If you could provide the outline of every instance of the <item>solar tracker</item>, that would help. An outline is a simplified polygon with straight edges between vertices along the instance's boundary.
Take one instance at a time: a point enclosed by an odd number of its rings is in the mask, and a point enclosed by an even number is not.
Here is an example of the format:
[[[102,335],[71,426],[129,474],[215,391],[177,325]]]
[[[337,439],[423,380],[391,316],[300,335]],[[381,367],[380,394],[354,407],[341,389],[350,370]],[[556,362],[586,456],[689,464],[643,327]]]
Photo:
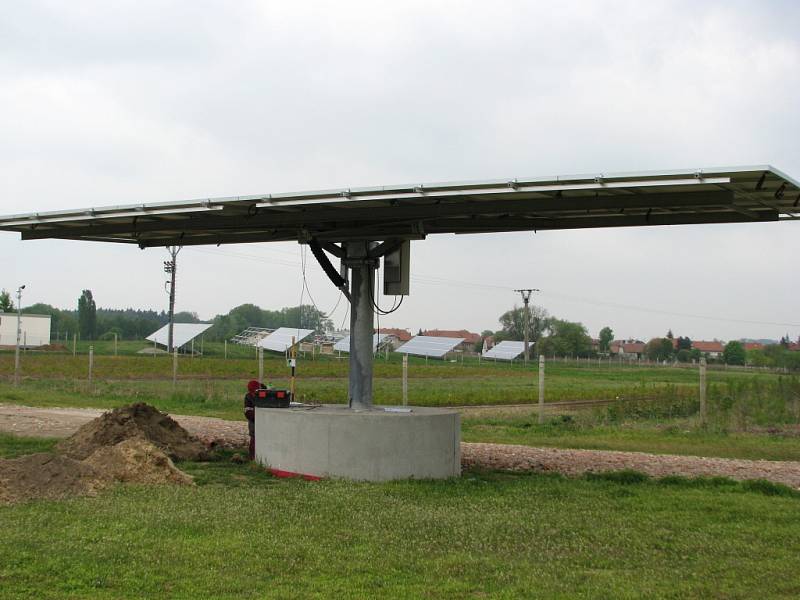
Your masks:
[[[512,360],[524,352],[524,342],[520,341],[502,341],[483,354],[483,358],[489,358],[499,360]]]
[[[443,183],[393,185],[213,198],[39,212],[0,217],[0,230],[19,232],[23,240],[55,238],[133,244],[139,248],[261,242],[298,241],[308,245],[335,286],[342,289],[350,302],[350,329],[356,340],[350,353],[350,407],[371,408],[373,352],[363,352],[373,331],[374,303],[368,282],[374,280],[376,261],[398,251],[408,240],[420,240],[434,234],[455,233],[459,234],[617,227],[728,223],[759,223],[800,219],[800,183],[774,167],[763,165],[618,173],[598,173]],[[458,342],[442,350],[444,337],[426,346],[424,340],[413,340],[403,347],[408,354],[442,356]],[[326,253],[343,260],[351,278],[346,281],[330,262]],[[291,341],[263,341],[261,346],[283,352]]]
[[[436,337],[432,336],[417,336],[396,350],[397,352],[419,356],[425,356],[439,358],[452,350],[459,344],[463,342],[465,338]]]
[[[349,335],[335,343],[333,347],[334,351],[346,352],[350,352],[350,341],[351,337]],[[379,334],[375,333],[373,337],[373,350],[376,351],[383,341],[387,338],[387,334]]]
[[[197,324],[173,323],[173,347],[181,347],[200,335],[212,326],[212,324],[201,323]],[[146,338],[146,340],[153,342],[160,345],[167,346],[168,342],[168,333],[169,325],[167,324]]]
[[[313,330],[282,327],[277,329],[259,342],[259,346],[265,349],[283,353],[292,346],[292,337],[296,338],[294,343],[298,343],[313,333]]]
[[[420,239],[435,233],[472,233],[633,226],[773,221],[800,218],[800,183],[769,165],[618,173],[602,173],[444,183],[412,184],[201,199],[32,213],[0,217],[0,229],[20,232],[23,239],[61,238],[136,244],[142,248],[175,245],[215,244],[316,239],[326,243],[354,240]]]

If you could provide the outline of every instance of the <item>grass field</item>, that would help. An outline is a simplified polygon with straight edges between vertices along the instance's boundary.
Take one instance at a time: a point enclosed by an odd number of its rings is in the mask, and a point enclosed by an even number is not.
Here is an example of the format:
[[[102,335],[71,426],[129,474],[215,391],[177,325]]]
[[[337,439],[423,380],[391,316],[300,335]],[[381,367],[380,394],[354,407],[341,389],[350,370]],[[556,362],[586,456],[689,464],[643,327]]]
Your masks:
[[[697,372],[684,368],[555,363],[546,366],[546,401],[622,398],[612,406],[569,414],[566,422],[553,412],[544,426],[539,426],[535,414],[465,415],[461,432],[464,440],[573,448],[622,450],[753,459],[800,460],[800,438],[796,425],[800,422],[800,383],[797,378],[765,373],[717,370],[709,372],[709,423],[701,428],[697,414]],[[13,367],[13,356],[0,353],[0,402],[36,406],[62,406],[110,408],[142,400],[170,413],[242,419],[242,398],[245,381],[258,373],[256,359],[182,358],[180,365],[181,379],[176,390],[171,383],[171,360],[167,357],[121,356],[98,356],[95,368],[96,381],[90,386],[80,372],[86,365],[86,356],[32,353],[23,359],[26,377],[19,388],[8,383]],[[537,399],[536,366],[525,369],[522,365],[457,363],[411,359],[409,397],[411,405],[461,405],[534,403]],[[347,397],[347,361],[326,358],[301,362],[297,384],[298,400],[342,403]],[[376,402],[386,404],[401,403],[401,366],[393,356],[391,361],[376,361],[374,386]],[[274,385],[289,386],[283,359],[269,358],[264,367]]]
[[[526,403],[538,401],[538,365],[525,367],[521,364],[462,362],[455,363],[411,358],[409,372],[409,403],[419,405],[460,405]],[[563,400],[697,396],[698,372],[691,368],[623,366],[582,361],[578,363],[549,363],[546,368],[546,401]],[[93,375],[103,395],[136,395],[162,400],[172,394],[172,359],[167,356],[116,356],[100,355],[95,357]],[[183,356],[179,362],[180,394],[237,402],[247,380],[258,375],[258,364],[254,354],[250,359],[191,358]],[[59,393],[73,391],[87,394],[88,388],[80,385],[88,379],[88,356],[46,353],[31,353],[23,357],[23,374],[25,381],[35,385],[42,382]],[[345,402],[347,397],[347,361],[329,357],[301,360],[298,368],[297,399],[327,403]],[[399,404],[402,400],[402,367],[399,355],[390,355],[390,361],[377,360],[374,369],[375,401],[384,404]],[[710,370],[708,378],[710,384],[753,380],[774,381],[776,374],[718,370]],[[289,372],[282,358],[270,355],[265,361],[265,377],[275,385],[287,386]],[[13,354],[0,352],[0,378],[8,381],[13,373]],[[122,390],[119,394],[102,383],[111,381]]]
[[[800,500],[795,492],[774,484],[671,478],[655,482],[633,472],[573,480],[555,476],[467,473],[457,481],[360,484],[338,481],[308,482],[276,479],[250,466],[223,461],[179,464],[196,477],[196,488],[119,486],[96,497],[56,502],[45,501],[0,508],[0,584],[3,598],[330,598],[521,598],[752,598],[795,598],[800,592],[797,558],[800,548]],[[13,442],[0,437],[0,455],[18,454],[24,442],[33,450],[48,448],[49,441]]]

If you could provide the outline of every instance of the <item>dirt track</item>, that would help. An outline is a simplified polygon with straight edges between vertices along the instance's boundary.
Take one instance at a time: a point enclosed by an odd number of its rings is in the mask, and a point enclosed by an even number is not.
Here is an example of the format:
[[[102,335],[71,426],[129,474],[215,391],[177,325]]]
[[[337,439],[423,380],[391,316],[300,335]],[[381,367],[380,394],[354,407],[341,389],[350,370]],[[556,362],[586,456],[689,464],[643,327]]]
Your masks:
[[[571,476],[579,475],[583,473],[625,469],[632,469],[658,477],[667,475],[704,476],[723,476],[738,480],[765,479],[800,489],[800,462],[785,461],[741,460],[611,451],[538,448],[514,445],[462,443],[462,466],[542,472],[556,472]],[[67,437],[85,423],[102,414],[103,410],[85,409],[38,408],[4,404],[0,404],[0,431],[30,436]],[[207,444],[230,447],[241,447],[247,444],[246,422],[204,417],[172,415],[176,421]]]

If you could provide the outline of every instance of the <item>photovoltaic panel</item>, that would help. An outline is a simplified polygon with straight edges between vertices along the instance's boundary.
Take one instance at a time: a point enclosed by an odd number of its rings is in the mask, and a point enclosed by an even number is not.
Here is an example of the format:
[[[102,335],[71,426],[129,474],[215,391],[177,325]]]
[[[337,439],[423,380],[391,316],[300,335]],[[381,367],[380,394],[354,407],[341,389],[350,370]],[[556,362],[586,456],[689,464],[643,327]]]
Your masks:
[[[334,351],[346,352],[350,352],[350,342],[351,336],[347,336],[336,343],[333,347]],[[375,333],[373,337],[373,351],[377,351],[378,348],[382,342],[386,339],[387,335],[385,334],[379,334]]]
[[[524,342],[518,341],[502,341],[483,354],[483,358],[489,358],[499,360],[512,360],[524,352]]]
[[[201,323],[197,324],[175,323],[173,326],[173,347],[181,347],[200,335],[212,326],[212,324]],[[168,333],[169,325],[166,325],[161,328],[146,338],[147,340],[163,346],[168,346]]]
[[[741,167],[701,168],[631,173],[598,173],[462,182],[414,184],[256,195],[75,209],[0,216],[0,230],[18,231],[24,239],[60,238],[135,244],[141,247],[157,247],[318,239],[322,241],[413,239],[421,234],[532,231],[605,227],[751,222],[757,223],[797,218],[800,212],[797,200],[800,183],[767,164]]]
[[[315,331],[306,329],[290,328],[283,327],[276,330],[260,341],[258,345],[263,348],[269,350],[283,353],[292,346],[292,337],[296,338],[294,343],[298,343],[313,333]]]
[[[397,352],[420,356],[426,356],[439,358],[451,351],[459,344],[463,342],[465,338],[457,338],[426,336],[417,336],[396,350]]]

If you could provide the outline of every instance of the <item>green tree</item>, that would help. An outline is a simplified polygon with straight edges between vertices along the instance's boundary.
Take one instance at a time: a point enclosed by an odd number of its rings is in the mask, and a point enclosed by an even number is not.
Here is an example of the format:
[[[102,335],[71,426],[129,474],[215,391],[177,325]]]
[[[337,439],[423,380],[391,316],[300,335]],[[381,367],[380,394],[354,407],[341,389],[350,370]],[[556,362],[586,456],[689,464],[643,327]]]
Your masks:
[[[85,340],[94,340],[96,336],[97,324],[96,305],[90,290],[84,290],[78,301],[78,321],[81,338]]]
[[[608,352],[610,343],[613,339],[613,330],[607,326],[600,330],[599,335],[599,350],[602,352]]]
[[[583,324],[556,319],[551,319],[549,327],[550,334],[540,339],[538,353],[553,354],[561,356],[587,356],[591,350],[591,340],[586,329]]]
[[[692,346],[692,340],[688,337],[677,337],[677,350],[691,350]]]
[[[690,362],[692,357],[691,355],[691,351],[684,348],[682,348],[677,351],[676,356],[677,360],[682,363],[686,363]]]
[[[723,353],[723,358],[725,363],[731,365],[745,365],[746,352],[742,344],[737,341],[731,341],[726,344]]]
[[[645,351],[649,359],[653,361],[662,361],[669,360],[672,358],[674,351],[672,340],[668,338],[653,338],[646,346]]]
[[[525,311],[524,307],[515,307],[501,315],[499,319],[502,329],[497,334],[500,339],[520,341],[524,339],[525,323]],[[539,340],[543,333],[547,328],[550,321],[550,317],[546,309],[535,305],[529,306],[530,314],[530,332],[529,343],[534,344]]]
[[[8,291],[4,289],[0,292],[0,312],[11,312],[15,310],[15,307],[13,302]]]

